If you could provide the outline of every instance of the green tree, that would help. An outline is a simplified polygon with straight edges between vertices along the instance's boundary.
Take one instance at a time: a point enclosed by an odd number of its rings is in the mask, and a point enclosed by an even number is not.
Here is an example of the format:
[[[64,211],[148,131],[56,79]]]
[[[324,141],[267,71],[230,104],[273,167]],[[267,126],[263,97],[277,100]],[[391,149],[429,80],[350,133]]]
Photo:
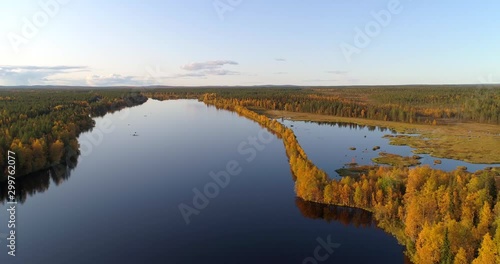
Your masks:
[[[446,229],[445,232],[443,244],[441,250],[441,257],[440,264],[452,264],[452,259],[453,257],[451,253],[451,249],[449,237],[448,233],[448,229]]]

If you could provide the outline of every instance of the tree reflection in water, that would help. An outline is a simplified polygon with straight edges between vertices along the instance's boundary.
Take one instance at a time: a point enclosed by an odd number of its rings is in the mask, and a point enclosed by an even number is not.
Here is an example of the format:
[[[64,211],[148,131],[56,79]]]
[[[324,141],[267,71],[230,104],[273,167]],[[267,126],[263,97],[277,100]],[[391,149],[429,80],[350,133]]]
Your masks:
[[[76,161],[69,166],[65,164],[56,165],[50,168],[45,170],[20,177],[15,179],[15,187],[16,201],[21,204],[25,202],[27,198],[33,196],[38,193],[42,193],[49,189],[51,181],[57,186],[69,179],[71,172],[76,167]],[[8,182],[6,181],[0,183],[0,203],[4,204],[9,201],[8,196]]]
[[[295,203],[303,216],[312,219],[322,219],[329,223],[333,221],[339,222],[346,226],[352,225],[357,228],[370,228],[368,227],[376,228],[376,221],[372,218],[372,213],[361,209],[342,206],[330,205],[304,201],[303,199],[296,197]],[[413,264],[406,255],[403,255],[403,264]]]
[[[313,219],[323,219],[328,222],[337,221],[347,226],[352,225],[356,227],[369,227],[376,226],[376,222],[374,221],[370,212],[361,209],[316,203],[304,201],[303,199],[297,197],[295,202],[303,216]]]

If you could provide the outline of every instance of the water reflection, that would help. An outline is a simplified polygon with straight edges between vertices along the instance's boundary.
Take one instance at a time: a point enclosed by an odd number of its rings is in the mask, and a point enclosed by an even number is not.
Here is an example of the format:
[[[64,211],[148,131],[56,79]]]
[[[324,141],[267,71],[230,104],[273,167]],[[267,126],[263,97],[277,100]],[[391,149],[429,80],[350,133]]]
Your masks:
[[[322,219],[328,222],[336,221],[341,223],[347,226],[352,225],[356,227],[363,227],[361,228],[372,227],[376,225],[371,213],[367,211],[355,208],[332,205],[321,204],[317,203],[309,202],[297,197],[295,203],[298,209],[299,209],[303,216],[312,219]]]
[[[21,204],[26,203],[27,198],[46,191],[49,189],[51,182],[58,186],[69,179],[71,175],[71,171],[76,167],[76,163],[72,163],[71,166],[64,164],[57,165],[45,170],[20,177],[16,179],[15,186],[16,201]],[[8,181],[0,182],[0,202],[3,206],[8,199]]]
[[[368,125],[361,125],[353,123],[341,122],[327,122],[317,121],[319,122],[311,121],[303,121],[306,123],[317,124],[321,126],[328,126],[342,128],[346,128],[358,130],[362,130],[366,128],[368,131],[373,132],[373,131],[384,132],[388,131],[392,133],[393,134],[397,134],[397,131],[389,128],[376,126]]]
[[[346,226],[353,226],[357,228],[378,228],[376,221],[373,217],[372,213],[361,209],[341,206],[321,204],[312,202],[309,202],[297,197],[294,202],[304,217],[312,219],[322,219],[328,223],[335,222],[339,222]],[[403,261],[404,264],[413,264],[406,255],[403,255],[404,260]]]

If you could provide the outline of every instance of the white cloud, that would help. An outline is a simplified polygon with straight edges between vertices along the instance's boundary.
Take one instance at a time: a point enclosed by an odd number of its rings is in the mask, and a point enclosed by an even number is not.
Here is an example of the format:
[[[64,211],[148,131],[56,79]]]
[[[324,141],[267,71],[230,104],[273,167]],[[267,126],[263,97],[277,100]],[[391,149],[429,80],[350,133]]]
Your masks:
[[[203,74],[208,75],[235,75],[240,74],[237,72],[224,69],[209,69],[211,70],[202,71]]]
[[[169,77],[172,78],[206,78],[209,76],[218,76],[233,75],[237,75],[241,73],[229,70],[223,68],[223,66],[228,65],[238,65],[238,63],[234,61],[228,60],[213,60],[215,61],[200,62],[192,63],[182,66],[180,68],[187,71],[191,71],[189,73],[177,74]]]
[[[169,79],[182,78],[205,78],[208,76],[219,76],[232,75],[236,75],[240,74],[238,72],[222,69],[208,69],[210,70],[206,70],[193,72],[182,74],[176,74],[172,76],[168,77]]]
[[[37,85],[54,84],[53,76],[58,75],[79,72],[86,71],[90,70],[85,66],[31,66],[33,65],[24,66],[2,65],[0,68],[0,85]]]
[[[210,70],[219,69],[225,65],[238,65],[238,63],[234,61],[228,60],[217,60],[213,61],[201,62],[192,63],[181,66],[181,69],[189,71],[208,70]]]

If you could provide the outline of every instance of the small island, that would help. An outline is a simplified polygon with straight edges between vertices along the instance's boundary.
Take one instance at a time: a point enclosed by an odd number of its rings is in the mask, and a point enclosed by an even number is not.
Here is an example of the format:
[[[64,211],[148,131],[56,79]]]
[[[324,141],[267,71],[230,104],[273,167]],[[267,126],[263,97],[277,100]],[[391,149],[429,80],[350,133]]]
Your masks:
[[[422,157],[416,155],[412,156],[405,157],[400,155],[383,152],[381,152],[378,157],[372,159],[372,161],[378,164],[383,164],[400,167],[408,167],[415,166],[420,164],[422,163],[418,160]]]

